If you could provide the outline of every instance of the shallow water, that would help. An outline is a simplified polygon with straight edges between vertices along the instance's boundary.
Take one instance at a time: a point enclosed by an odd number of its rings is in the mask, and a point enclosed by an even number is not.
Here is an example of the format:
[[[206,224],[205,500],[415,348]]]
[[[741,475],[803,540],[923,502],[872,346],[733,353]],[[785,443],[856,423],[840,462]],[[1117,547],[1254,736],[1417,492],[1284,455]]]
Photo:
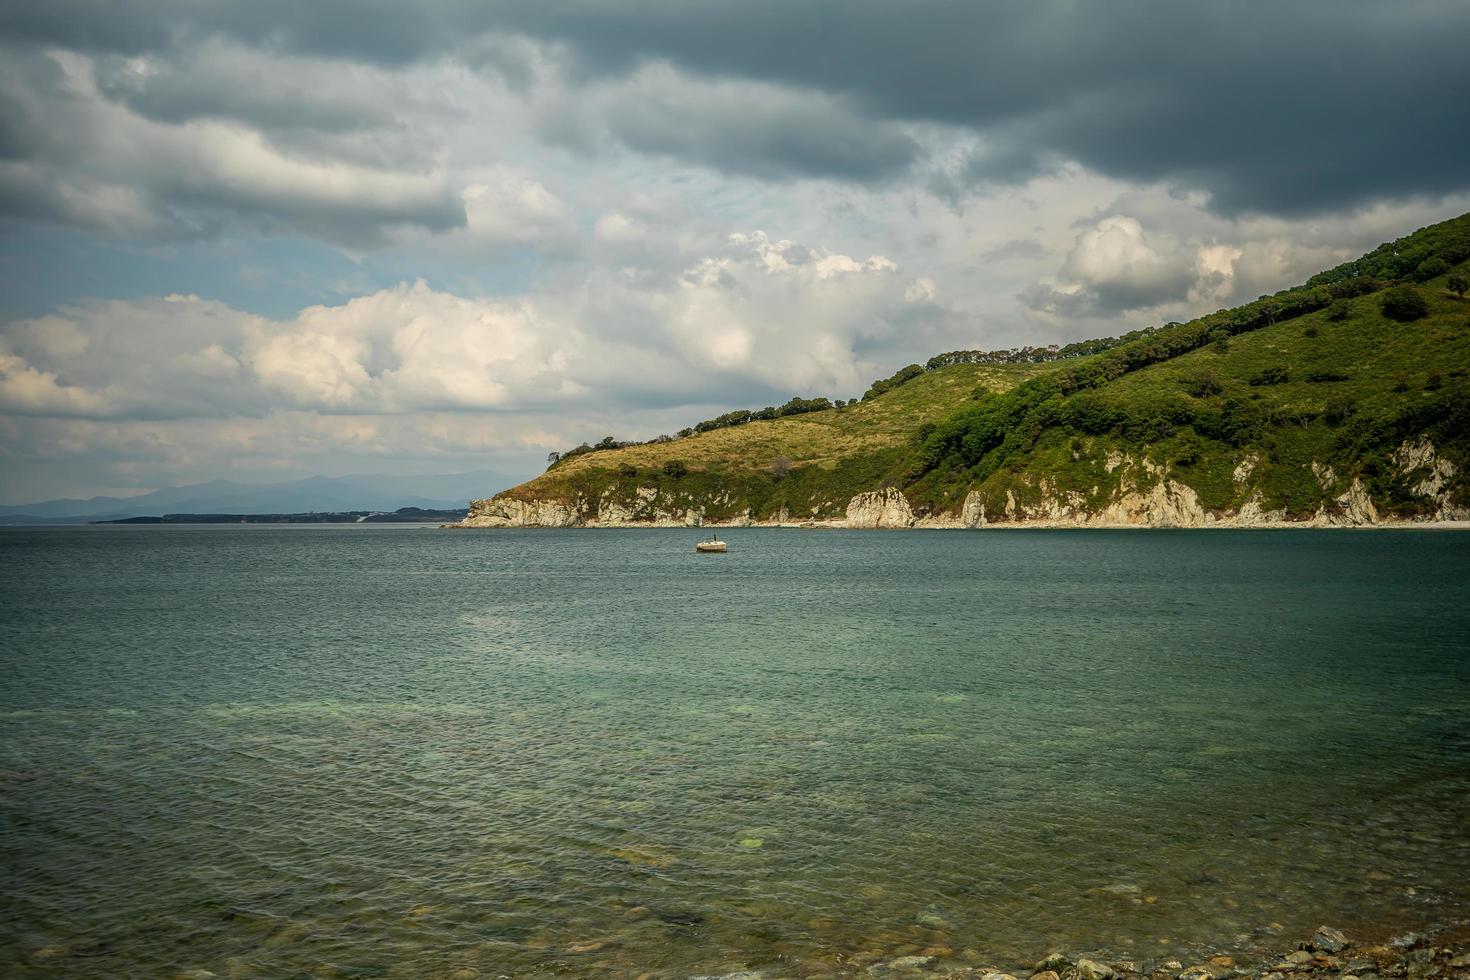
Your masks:
[[[1278,947],[1324,921],[1363,933],[1465,916],[1470,904],[1470,534],[1431,532],[729,532],[730,555],[695,556],[692,530],[442,532],[408,527],[58,528],[0,531],[0,971],[9,976],[156,976],[200,969],[226,976],[542,976],[841,971],[854,955],[898,956],[939,945],[1004,968],[1058,947],[1138,959],[1210,949]]]

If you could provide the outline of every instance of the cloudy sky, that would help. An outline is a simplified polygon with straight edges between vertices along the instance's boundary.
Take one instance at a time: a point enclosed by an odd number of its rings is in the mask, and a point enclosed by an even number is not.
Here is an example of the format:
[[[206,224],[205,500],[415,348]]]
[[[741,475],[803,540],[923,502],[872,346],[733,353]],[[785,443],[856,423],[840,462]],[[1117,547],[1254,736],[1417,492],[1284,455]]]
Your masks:
[[[1068,341],[1194,315],[1273,291],[1380,242],[1470,208],[1470,5],[1463,0],[1014,3],[847,0],[318,1],[50,0],[0,5],[0,504],[218,479],[262,481],[357,472],[537,471],[547,452],[600,436],[648,437],[723,411],[805,395],[854,396],[873,378],[942,350]]]

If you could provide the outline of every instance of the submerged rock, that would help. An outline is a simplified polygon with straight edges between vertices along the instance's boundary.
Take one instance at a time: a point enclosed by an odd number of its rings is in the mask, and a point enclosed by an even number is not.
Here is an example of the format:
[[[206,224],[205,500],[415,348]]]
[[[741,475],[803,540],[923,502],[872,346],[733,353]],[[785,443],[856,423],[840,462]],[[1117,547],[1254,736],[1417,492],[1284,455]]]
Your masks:
[[[1072,965],[1072,961],[1060,951],[1055,951],[1048,954],[1033,967],[1035,974],[1040,974],[1048,971],[1058,973]]]
[[[1318,928],[1309,941],[1309,948],[1326,953],[1338,953],[1347,947],[1348,941],[1343,932],[1324,925]]]
[[[915,917],[915,923],[937,930],[948,930],[953,928],[953,924],[947,916],[943,908],[937,905],[930,905]]]
[[[924,969],[934,964],[937,960],[932,956],[910,955],[896,958],[885,963],[875,964],[867,969],[870,974],[881,975],[906,971]]]
[[[1289,971],[1304,967],[1312,962],[1312,954],[1303,950],[1296,950],[1285,955],[1280,963],[1276,964],[1275,969]]]
[[[1077,961],[1076,967],[1081,980],[1112,980],[1119,975],[1111,966],[1088,959],[1082,958]]]

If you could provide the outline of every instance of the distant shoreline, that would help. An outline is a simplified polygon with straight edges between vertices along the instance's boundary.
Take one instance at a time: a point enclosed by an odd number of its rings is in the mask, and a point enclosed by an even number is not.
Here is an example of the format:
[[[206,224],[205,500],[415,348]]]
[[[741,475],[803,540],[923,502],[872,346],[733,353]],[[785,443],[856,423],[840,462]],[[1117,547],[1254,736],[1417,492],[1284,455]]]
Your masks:
[[[479,531],[510,530],[597,530],[652,529],[676,531],[814,530],[868,532],[917,531],[1016,531],[1039,530],[1165,531],[1204,530],[1328,530],[1332,531],[1385,530],[1470,531],[1470,521],[1386,521],[1361,525],[1321,523],[1310,521],[1258,523],[1239,523],[1224,520],[1201,524],[1161,525],[1142,524],[1035,521],[994,522],[971,527],[958,522],[919,522],[905,527],[853,527],[842,521],[718,523],[686,524],[651,522],[583,523],[558,526],[544,525],[508,525],[480,526],[461,523],[438,524],[439,529]]]
[[[424,524],[432,525],[457,518],[462,520],[468,515],[468,508],[448,510],[431,510],[409,507],[390,512],[367,511],[237,514],[228,513],[172,514],[89,521],[89,525],[223,525],[246,524]]]

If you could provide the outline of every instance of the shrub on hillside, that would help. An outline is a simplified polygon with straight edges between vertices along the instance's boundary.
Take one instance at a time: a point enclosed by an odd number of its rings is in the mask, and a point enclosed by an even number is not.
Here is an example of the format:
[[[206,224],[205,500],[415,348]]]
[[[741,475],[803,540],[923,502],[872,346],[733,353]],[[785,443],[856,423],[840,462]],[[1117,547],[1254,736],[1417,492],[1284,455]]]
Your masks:
[[[1228,441],[1237,446],[1242,446],[1258,442],[1265,437],[1269,424],[1269,419],[1256,405],[1241,399],[1230,399],[1222,406],[1220,418],[1220,434]]]
[[[1386,290],[1381,300],[1381,307],[1385,316],[1400,322],[1412,322],[1428,315],[1428,304],[1420,293],[1411,286],[1401,285]]]
[[[1217,377],[1211,373],[1206,373],[1187,382],[1187,390],[1190,395],[1196,398],[1205,398],[1219,395],[1223,392],[1223,387]]]
[[[1357,402],[1351,398],[1338,398],[1327,401],[1323,415],[1324,420],[1330,425],[1335,427],[1341,424],[1357,412]]]
[[[1340,322],[1348,319],[1351,312],[1350,304],[1345,300],[1340,299],[1334,302],[1328,309],[1325,315],[1327,320],[1335,322]]]
[[[1449,290],[1457,294],[1460,298],[1464,298],[1466,292],[1470,290],[1470,282],[1464,274],[1456,273],[1451,275],[1447,278],[1446,285]]]
[[[1264,369],[1248,380],[1249,385],[1257,387],[1275,385],[1285,383],[1289,380],[1290,375],[1288,370],[1279,366],[1272,366]]]
[[[686,465],[680,460],[670,460],[663,465],[663,473],[675,479],[681,478],[686,475],[688,471]]]
[[[1190,435],[1184,435],[1179,441],[1172,456],[1172,462],[1181,466],[1191,466],[1200,461],[1204,452],[1204,446],[1200,438]]]

